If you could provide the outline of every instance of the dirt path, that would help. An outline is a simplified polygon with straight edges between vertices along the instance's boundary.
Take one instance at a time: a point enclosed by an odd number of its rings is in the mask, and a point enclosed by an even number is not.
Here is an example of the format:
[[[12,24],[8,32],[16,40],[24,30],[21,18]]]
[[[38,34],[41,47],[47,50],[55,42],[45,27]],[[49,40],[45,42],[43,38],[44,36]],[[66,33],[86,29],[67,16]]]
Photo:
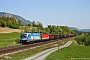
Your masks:
[[[56,48],[52,48],[39,53],[31,57],[30,57],[22,60],[44,60],[48,55],[57,50],[58,50],[58,47],[54,47]],[[60,49],[67,47],[71,45],[72,41],[68,41],[67,43],[61,46],[59,46],[59,50]]]
[[[21,32],[21,30],[17,29],[13,29],[6,27],[4,28],[0,27],[0,33],[8,33],[17,32]]]

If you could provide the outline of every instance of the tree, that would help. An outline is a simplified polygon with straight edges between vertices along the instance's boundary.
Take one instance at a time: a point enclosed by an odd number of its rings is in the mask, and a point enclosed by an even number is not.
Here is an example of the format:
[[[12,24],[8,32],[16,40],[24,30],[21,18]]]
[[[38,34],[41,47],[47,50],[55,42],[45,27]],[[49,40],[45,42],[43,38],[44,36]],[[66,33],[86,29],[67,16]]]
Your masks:
[[[31,26],[31,24],[28,24],[28,26]]]
[[[32,23],[33,28],[34,27],[36,27],[36,22],[34,20]]]
[[[86,39],[85,44],[85,46],[90,46],[90,37],[89,35]]]
[[[17,23],[15,18],[14,17],[10,17],[10,19],[12,23],[12,24],[16,24]]]
[[[1,21],[1,27],[5,27],[7,23],[5,22],[7,21]]]
[[[14,29],[19,28],[19,27],[20,21],[18,25],[18,22],[15,21],[17,20],[13,17],[7,18],[9,17],[0,17],[0,25],[1,27],[5,27],[16,28]]]
[[[44,32],[45,32],[49,34],[50,33],[50,29],[49,28],[45,28]]]
[[[90,35],[87,33],[82,33],[81,35],[75,38],[76,42],[80,45],[90,46]]]
[[[69,34],[70,30],[67,26],[60,26],[61,30],[62,30],[62,34]]]
[[[21,27],[22,23],[20,20],[19,21],[18,19],[18,23]]]
[[[37,27],[43,29],[43,24],[39,22],[37,22]]]

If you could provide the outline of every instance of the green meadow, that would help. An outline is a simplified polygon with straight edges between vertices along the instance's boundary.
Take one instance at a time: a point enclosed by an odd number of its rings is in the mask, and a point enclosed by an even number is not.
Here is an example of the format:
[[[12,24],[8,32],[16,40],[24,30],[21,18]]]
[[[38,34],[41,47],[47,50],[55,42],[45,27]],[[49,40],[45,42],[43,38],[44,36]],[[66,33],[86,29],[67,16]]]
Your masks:
[[[11,46],[14,45],[18,44],[20,37],[20,33],[15,32],[13,33],[4,33],[2,34],[1,32],[0,37],[0,48],[3,47]]]
[[[59,50],[59,51],[60,52],[56,51],[52,53],[48,56],[47,56],[45,60],[90,60],[90,46],[85,46],[79,45],[74,42],[70,45],[70,46]],[[10,46],[20,44],[18,43],[20,38],[20,33],[18,33],[14,32],[16,33],[6,33],[0,34],[0,48]],[[33,55],[37,53],[47,49],[47,47],[45,48],[41,47],[43,48],[34,49],[34,50],[27,51],[20,53],[12,55],[9,56],[12,58],[8,59],[3,58],[5,57],[0,58],[0,59],[5,60],[12,60],[19,59],[20,60]],[[68,40],[72,40],[74,39],[70,39]]]
[[[82,46],[78,45],[73,42],[71,46],[70,44],[70,46],[59,50],[59,51],[60,52],[56,51],[52,53],[47,57],[46,58],[45,60],[90,60],[90,46]]]
[[[27,58],[36,54],[45,50],[55,47],[54,45],[45,45],[47,46],[43,46],[33,49],[31,49],[27,51],[20,52],[15,54],[7,55],[6,57],[9,56],[7,57],[9,58],[5,58],[5,57],[6,56],[1,57],[0,60],[21,60]],[[59,44],[62,45],[66,43],[68,41],[72,39],[69,39],[71,38],[59,41]],[[57,41],[57,43],[58,43],[58,42]]]

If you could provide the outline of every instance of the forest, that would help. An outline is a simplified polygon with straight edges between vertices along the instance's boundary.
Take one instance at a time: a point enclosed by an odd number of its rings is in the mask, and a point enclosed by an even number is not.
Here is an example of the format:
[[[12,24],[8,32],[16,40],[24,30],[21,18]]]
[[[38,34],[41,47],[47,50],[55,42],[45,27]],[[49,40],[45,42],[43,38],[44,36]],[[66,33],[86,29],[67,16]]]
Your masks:
[[[40,22],[31,21],[33,22],[31,24],[25,25],[26,26],[33,27],[35,27],[31,29],[33,30],[30,32],[41,32],[46,33],[50,34],[48,33],[53,34],[58,34],[56,33],[63,34],[77,34],[78,32],[78,30],[71,30],[67,27],[69,26],[59,26],[51,25],[47,25],[47,27],[43,27],[43,24]],[[20,27],[20,26],[24,26],[24,25],[21,24],[23,23],[19,20],[17,20],[13,17],[8,18],[10,17],[0,17],[0,27],[7,27],[15,29],[19,29]],[[26,29],[25,29],[26,31],[28,30]]]
[[[17,20],[13,17],[8,18],[10,17],[0,17],[0,26],[3,27],[7,27],[15,29],[18,29],[20,27],[21,23],[21,21],[20,20],[16,21]]]
[[[29,30],[31,32],[41,32],[51,34],[58,34],[56,33],[61,34],[78,34],[80,32],[77,30],[72,30],[67,27],[69,26],[60,26],[56,25],[58,26],[52,25],[47,25],[47,27],[43,27],[43,24],[39,22],[32,21],[32,22],[31,26],[30,24],[27,25],[31,27],[35,27],[37,28],[32,28],[31,31]],[[25,30],[28,31],[28,29]]]

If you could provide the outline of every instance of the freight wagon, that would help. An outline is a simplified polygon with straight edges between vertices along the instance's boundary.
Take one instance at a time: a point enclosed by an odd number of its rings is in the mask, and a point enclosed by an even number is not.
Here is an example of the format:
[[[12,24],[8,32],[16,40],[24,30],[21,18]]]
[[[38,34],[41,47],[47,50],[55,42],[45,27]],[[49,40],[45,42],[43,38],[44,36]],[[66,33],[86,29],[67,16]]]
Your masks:
[[[49,34],[49,40],[53,40],[54,38],[54,34]]]
[[[58,34],[60,35],[54,34],[49,34],[41,33],[43,34],[39,33],[30,33],[26,32],[28,33],[22,33],[20,37],[20,42],[23,43],[34,43],[35,41],[38,42],[42,41],[51,40],[63,38],[66,38],[75,36],[75,34]]]

